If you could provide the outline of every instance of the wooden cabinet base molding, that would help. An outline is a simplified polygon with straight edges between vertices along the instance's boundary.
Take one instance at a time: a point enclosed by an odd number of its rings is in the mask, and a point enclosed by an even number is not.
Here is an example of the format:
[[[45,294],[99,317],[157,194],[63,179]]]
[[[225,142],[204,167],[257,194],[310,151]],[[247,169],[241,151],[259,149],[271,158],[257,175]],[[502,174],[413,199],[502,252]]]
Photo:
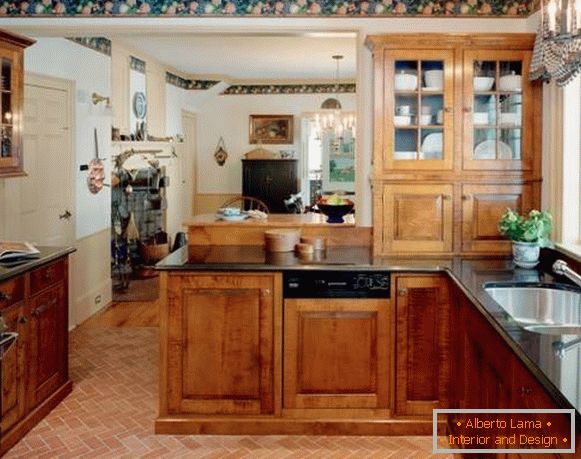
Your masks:
[[[389,436],[416,435],[432,435],[432,421],[421,419],[346,419],[300,419],[253,417],[219,417],[165,416],[157,419],[155,423],[155,430],[156,434],[193,435],[209,434],[216,435],[337,435],[366,435]],[[438,427],[443,434],[444,423]]]

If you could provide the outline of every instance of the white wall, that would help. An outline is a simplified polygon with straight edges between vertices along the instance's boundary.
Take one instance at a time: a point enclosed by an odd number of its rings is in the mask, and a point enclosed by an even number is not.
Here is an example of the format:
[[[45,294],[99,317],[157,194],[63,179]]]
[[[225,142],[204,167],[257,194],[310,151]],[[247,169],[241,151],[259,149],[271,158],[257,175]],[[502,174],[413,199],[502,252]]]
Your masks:
[[[74,190],[76,206],[76,237],[75,246],[78,251],[71,256],[70,301],[69,326],[73,327],[82,322],[111,301],[110,255],[110,189],[106,187],[95,196],[89,192],[86,183],[87,172],[79,170],[80,165],[88,163],[95,155],[94,128],[98,131],[99,154],[100,158],[111,158],[111,111],[105,108],[104,103],[94,106],[91,101],[93,91],[107,97],[111,95],[111,66],[109,57],[62,38],[39,38],[37,43],[25,51],[25,72],[32,73],[74,81],[76,91],[74,107],[75,116],[72,124],[74,141]],[[109,161],[104,161],[106,168],[106,184],[110,176]]]
[[[293,145],[264,145],[264,148],[275,151],[284,150],[295,150],[298,158],[302,161],[300,122],[301,114],[316,111],[329,94],[297,94],[293,95],[229,95],[215,97],[200,107],[198,117],[198,139],[197,146],[198,156],[197,160],[198,174],[197,181],[199,193],[215,193],[220,194],[229,193],[240,194],[242,189],[242,165],[241,160],[244,154],[257,146],[249,143],[249,114],[294,114],[294,128]],[[218,166],[213,155],[220,137],[223,137],[229,156],[224,166]],[[355,109],[356,101],[356,94],[339,94],[338,98],[341,102],[344,110],[351,111]]]
[[[75,148],[74,155],[76,159],[75,167],[76,197],[76,238],[80,239],[110,227],[110,189],[105,187],[99,194],[94,195],[89,192],[86,185],[86,172],[79,170],[80,165],[88,163],[95,155],[94,127],[98,129],[99,149],[100,158],[110,157],[111,115],[105,108],[103,103],[96,106],[90,101],[93,91],[108,97],[111,93],[110,58],[104,55],[62,38],[39,38],[36,43],[25,51],[25,70],[28,72],[75,81],[77,97],[75,105]],[[106,172],[107,182],[110,175],[108,168]]]

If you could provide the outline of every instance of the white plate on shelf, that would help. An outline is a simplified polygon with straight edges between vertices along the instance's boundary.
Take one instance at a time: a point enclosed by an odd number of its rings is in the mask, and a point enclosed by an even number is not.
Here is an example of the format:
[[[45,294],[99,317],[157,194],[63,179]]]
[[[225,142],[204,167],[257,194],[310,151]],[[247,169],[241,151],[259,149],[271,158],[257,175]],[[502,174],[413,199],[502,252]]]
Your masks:
[[[416,151],[394,151],[393,155],[393,159],[396,160],[415,160],[416,158]]]
[[[441,92],[443,91],[443,87],[422,87],[422,91],[425,92]]]
[[[442,133],[429,133],[424,139],[422,143],[421,150],[424,153],[429,153],[442,152],[443,148],[443,137]]]
[[[219,213],[215,215],[217,219],[227,221],[231,221],[235,222],[238,221],[242,221],[250,217],[246,214],[235,215],[227,216]]]
[[[493,160],[496,159],[496,142],[493,140],[486,140],[477,145],[474,150],[474,159],[482,160],[491,159]],[[508,160],[512,159],[512,150],[509,145],[499,140],[498,145],[498,159],[504,160]]]

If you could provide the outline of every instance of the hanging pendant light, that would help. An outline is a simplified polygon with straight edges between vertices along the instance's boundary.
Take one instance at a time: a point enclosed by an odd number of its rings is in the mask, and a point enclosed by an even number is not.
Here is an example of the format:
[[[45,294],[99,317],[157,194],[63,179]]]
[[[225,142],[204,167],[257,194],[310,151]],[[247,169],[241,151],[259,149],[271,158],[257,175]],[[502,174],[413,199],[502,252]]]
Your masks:
[[[355,117],[352,115],[343,115],[341,112],[342,106],[337,97],[340,90],[340,76],[339,71],[340,61],[345,56],[339,55],[333,55],[332,57],[336,62],[336,72],[334,89],[336,96],[325,99],[321,105],[321,112],[316,114],[315,120],[317,135],[320,138],[323,133],[333,133],[336,138],[342,138],[345,131],[349,131],[353,136],[355,124]]]
[[[342,106],[338,99],[332,97],[327,99],[321,104],[321,109],[330,110],[341,110]],[[332,57],[336,62],[336,70],[334,90],[338,96],[339,90],[339,70],[340,60],[342,60],[344,56],[342,55],[333,55]]]

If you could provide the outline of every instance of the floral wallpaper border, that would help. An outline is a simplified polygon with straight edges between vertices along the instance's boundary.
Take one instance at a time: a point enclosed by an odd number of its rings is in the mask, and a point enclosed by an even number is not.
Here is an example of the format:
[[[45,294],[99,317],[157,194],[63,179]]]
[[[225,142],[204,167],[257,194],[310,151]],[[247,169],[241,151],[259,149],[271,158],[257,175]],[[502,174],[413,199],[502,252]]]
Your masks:
[[[146,62],[140,59],[133,56],[130,56],[130,69],[138,72],[144,74],[146,73]]]
[[[173,74],[169,72],[166,72],[166,83],[171,84],[180,88],[188,90],[205,90],[209,89],[215,85],[219,83],[219,81],[211,80],[199,80],[185,79],[177,75]]]
[[[80,45],[101,53],[108,56],[111,56],[112,41],[104,37],[69,37],[68,40],[72,41]]]
[[[220,94],[224,95],[256,95],[279,94],[308,94],[331,93],[356,93],[356,83],[346,83],[341,85],[331,84],[293,84],[261,85],[233,85],[229,87]]]
[[[92,16],[96,17],[109,16],[197,16],[212,17],[235,16],[260,17],[319,17],[323,16],[380,17],[403,16],[526,16],[535,11],[539,0],[0,0],[0,16],[40,17],[47,16],[59,17],[66,16]]]

